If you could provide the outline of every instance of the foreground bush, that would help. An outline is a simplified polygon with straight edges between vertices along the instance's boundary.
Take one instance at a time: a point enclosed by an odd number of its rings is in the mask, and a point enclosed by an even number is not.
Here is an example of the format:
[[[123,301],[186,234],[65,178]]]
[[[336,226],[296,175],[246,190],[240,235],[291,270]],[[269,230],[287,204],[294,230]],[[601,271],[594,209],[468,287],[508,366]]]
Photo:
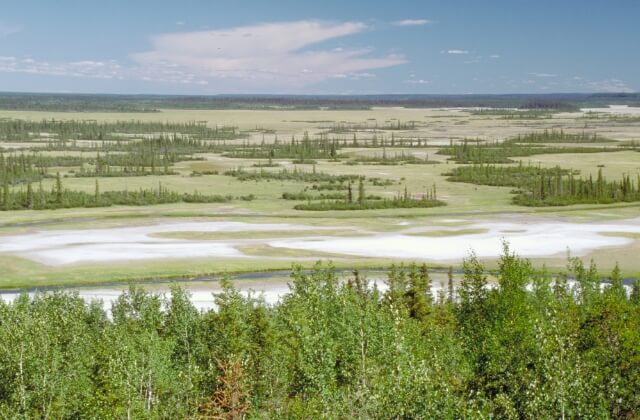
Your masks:
[[[640,290],[635,286],[629,297],[616,268],[607,287],[602,288],[594,266],[586,268],[574,260],[572,276],[554,278],[534,271],[528,262],[505,251],[500,261],[497,288],[487,288],[486,271],[473,255],[464,263],[461,284],[433,297],[427,267],[404,266],[390,268],[384,294],[356,272],[348,282],[340,282],[331,266],[319,265],[308,274],[297,267],[293,269],[289,292],[276,307],[267,306],[260,298],[243,296],[226,281],[222,293],[215,296],[217,311],[197,312],[182,289],[176,288],[165,298],[133,287],[114,303],[110,318],[98,303],[87,304],[75,294],[59,293],[19,298],[12,303],[0,303],[0,416],[6,418],[447,418],[475,417],[528,418],[638,418],[640,411]]]

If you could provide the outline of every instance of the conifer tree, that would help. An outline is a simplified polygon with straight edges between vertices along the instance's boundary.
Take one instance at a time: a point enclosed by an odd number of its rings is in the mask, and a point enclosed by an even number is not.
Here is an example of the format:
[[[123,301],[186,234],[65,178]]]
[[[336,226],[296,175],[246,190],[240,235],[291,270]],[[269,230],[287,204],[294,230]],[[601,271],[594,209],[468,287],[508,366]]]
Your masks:
[[[56,199],[56,203],[61,204],[63,201],[63,189],[61,177],[59,172],[56,173],[55,195]]]
[[[364,184],[364,183],[362,178],[359,179],[358,190],[358,203],[362,206],[364,206],[366,199]]]

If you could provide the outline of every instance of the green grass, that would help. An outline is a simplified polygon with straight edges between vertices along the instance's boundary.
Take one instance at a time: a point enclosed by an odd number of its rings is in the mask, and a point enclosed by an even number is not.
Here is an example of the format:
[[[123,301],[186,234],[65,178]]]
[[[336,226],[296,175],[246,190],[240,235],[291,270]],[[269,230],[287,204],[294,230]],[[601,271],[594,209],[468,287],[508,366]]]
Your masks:
[[[198,204],[181,203],[142,207],[116,206],[107,208],[10,211],[0,213],[0,235],[22,233],[37,230],[141,225],[171,220],[223,220],[259,223],[291,223],[330,227],[328,231],[305,231],[245,233],[217,233],[173,232],[165,238],[213,240],[308,236],[312,234],[339,236],[361,234],[356,232],[397,232],[414,227],[431,227],[431,231],[410,233],[435,237],[483,233],[463,226],[476,221],[509,217],[583,221],[638,217],[639,204],[580,205],[563,208],[528,208],[512,205],[511,187],[497,187],[448,182],[443,174],[460,165],[446,161],[447,156],[437,155],[438,147],[449,144],[449,139],[480,138],[490,141],[499,141],[535,131],[554,129],[576,134],[584,131],[620,141],[637,139],[637,125],[618,122],[612,126],[607,119],[588,120],[588,127],[579,114],[554,114],[552,118],[529,120],[510,120],[449,110],[427,109],[382,109],[324,111],[170,110],[147,114],[107,113],[61,113],[26,111],[0,111],[0,117],[71,119],[167,121],[208,121],[209,126],[220,125],[237,126],[241,130],[254,130],[256,126],[268,132],[251,132],[250,143],[272,142],[276,132],[280,140],[321,132],[327,121],[356,125],[375,119],[379,126],[394,118],[400,121],[420,121],[409,134],[395,129],[393,135],[419,137],[429,142],[428,148],[386,148],[387,156],[405,153],[440,161],[439,165],[353,165],[317,159],[316,171],[333,175],[352,175],[393,180],[395,184],[386,186],[366,185],[366,193],[390,199],[407,190],[417,194],[427,191],[436,183],[438,199],[448,204],[443,207],[428,208],[308,212],[294,210],[295,201],[281,199],[283,193],[304,190],[313,193],[312,183],[276,180],[243,182],[222,173],[243,166],[248,172],[265,159],[232,159],[213,153],[197,154],[205,160],[178,162],[171,167],[178,175],[135,177],[100,178],[100,191],[148,188],[157,188],[159,182],[169,190],[234,196],[254,194],[256,200],[249,202]],[[186,277],[213,272],[288,269],[292,259],[299,259],[306,264],[310,254],[257,246],[244,248],[256,258],[244,259],[162,261],[49,267],[12,255],[0,254],[0,287],[63,284],[84,284],[161,277]],[[551,154],[527,156],[523,162],[550,168],[557,166],[579,170],[583,176],[595,175],[600,168],[607,179],[619,179],[623,174],[640,175],[640,153],[631,151],[602,153]],[[633,246],[603,250],[593,255],[604,270],[617,260],[631,273],[640,272],[640,262],[635,254],[640,238],[633,237]],[[76,178],[71,176],[63,179],[65,188],[94,193],[95,178]],[[370,267],[385,261],[344,256],[337,262],[345,267],[353,266]],[[380,156],[382,149],[346,148],[339,151],[353,158]],[[548,263],[550,267],[561,269],[565,263],[563,257],[536,260],[537,264]],[[292,170],[297,166],[288,159],[273,159],[281,166],[264,170]],[[94,152],[46,152],[53,156],[68,155],[95,157]],[[193,171],[217,171],[220,175],[190,176]],[[55,180],[45,179],[42,187],[51,188]],[[298,165],[299,170],[311,171],[310,165]],[[71,168],[57,168],[64,176]],[[379,135],[390,135],[390,131],[380,130]],[[442,222],[448,219],[459,220],[454,223]]]

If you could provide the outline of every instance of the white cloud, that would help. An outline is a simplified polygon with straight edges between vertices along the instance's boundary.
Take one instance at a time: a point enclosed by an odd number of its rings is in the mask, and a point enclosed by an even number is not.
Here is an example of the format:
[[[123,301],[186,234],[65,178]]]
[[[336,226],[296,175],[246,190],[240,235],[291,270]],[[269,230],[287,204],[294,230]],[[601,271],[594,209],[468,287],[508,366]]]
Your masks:
[[[468,50],[456,49],[450,49],[446,51],[447,54],[458,55],[470,54]]]
[[[489,56],[489,57],[493,59],[497,59],[501,58],[501,56],[497,54],[493,54]]]
[[[627,85],[624,81],[614,78],[604,80],[588,82],[587,87],[594,91],[601,92],[634,93],[636,90]]]
[[[11,35],[22,31],[23,27],[19,25],[15,25],[9,24],[0,23],[0,37],[3,37]]]
[[[540,78],[553,78],[558,76],[557,74],[547,73],[534,72],[530,72],[529,75]]]
[[[350,72],[349,77],[353,80],[370,79],[378,77],[374,74],[366,72],[361,72],[363,73],[351,73]]]
[[[407,79],[409,80],[405,80],[404,83],[413,84],[418,84],[423,85],[430,84],[431,82],[430,80],[420,79]]]
[[[291,22],[265,24],[227,29],[163,34],[152,37],[153,50],[130,55],[135,64],[121,64],[113,60],[83,60],[59,62],[42,61],[37,59],[0,56],[0,73],[22,73],[55,76],[78,77],[101,79],[138,80],[179,84],[206,85],[215,82],[226,91],[269,91],[275,88],[296,88],[329,79],[363,80],[376,77],[371,70],[399,65],[406,62],[405,58],[399,55],[372,56],[371,49],[353,49],[342,47],[331,49],[312,49],[315,44],[361,32],[368,27],[359,21],[333,24],[314,21]]]
[[[433,23],[432,22],[432,21],[425,19],[406,19],[402,20],[396,21],[392,23],[394,26],[421,26],[429,24]]]
[[[357,49],[337,48],[330,50],[310,48],[318,43],[359,33],[368,28],[361,22],[328,23],[316,21],[297,21],[292,22],[271,23],[215,30],[163,34],[152,37],[153,50],[145,52],[132,54],[131,58],[143,67],[159,69],[168,68],[177,69],[204,79],[237,79],[250,82],[259,87],[293,86],[297,87],[330,79],[342,74],[347,75],[362,74],[370,70],[395,66],[407,62],[401,55],[370,57],[371,49]]]
[[[330,79],[343,79],[356,80],[371,79],[377,77],[376,75],[371,73],[365,72],[361,73],[350,73],[346,74],[344,73],[333,74],[327,77]]]
[[[112,60],[95,61],[87,60],[68,62],[53,62],[41,61],[30,58],[0,57],[0,73],[22,73],[36,75],[58,76],[87,78],[109,80],[122,80],[127,79],[186,84],[206,85],[207,81],[193,74],[176,69],[167,68],[135,67],[125,67]]]
[[[122,67],[113,61],[91,61],[91,60],[71,62],[59,62],[53,63],[44,61],[40,61],[30,58],[0,57],[0,72],[11,73],[22,73],[55,76],[84,77],[102,79],[107,79],[122,78]]]

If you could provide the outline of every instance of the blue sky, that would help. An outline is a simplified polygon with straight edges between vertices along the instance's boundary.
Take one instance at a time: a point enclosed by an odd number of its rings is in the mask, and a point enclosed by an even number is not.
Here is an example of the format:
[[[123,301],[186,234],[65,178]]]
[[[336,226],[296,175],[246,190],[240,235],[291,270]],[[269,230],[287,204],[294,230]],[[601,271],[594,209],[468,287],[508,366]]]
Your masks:
[[[640,24],[640,0],[596,1],[592,0],[392,1],[367,0],[277,1],[258,0],[140,1],[2,0],[0,18],[0,91],[200,94],[245,93],[334,94],[433,93],[514,93],[640,91]]]

